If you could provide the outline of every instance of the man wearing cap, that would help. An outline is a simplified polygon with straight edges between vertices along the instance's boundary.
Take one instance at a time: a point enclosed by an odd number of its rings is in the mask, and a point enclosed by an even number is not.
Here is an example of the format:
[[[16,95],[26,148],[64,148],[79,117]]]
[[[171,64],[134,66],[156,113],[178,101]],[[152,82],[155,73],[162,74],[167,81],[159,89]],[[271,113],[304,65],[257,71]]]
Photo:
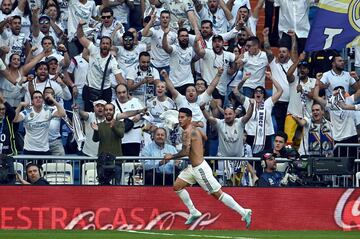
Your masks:
[[[227,90],[227,84],[230,80],[232,75],[238,70],[238,65],[235,61],[235,55],[232,53],[223,50],[224,41],[222,35],[215,35],[212,39],[212,49],[204,49],[199,47],[195,47],[194,49],[199,57],[203,59],[203,60],[200,64],[202,78],[209,84],[215,77],[218,71],[218,68],[223,68],[224,71],[217,86],[212,95],[215,100],[216,98],[220,106],[224,101]],[[195,43],[198,44],[198,42]]]
[[[94,102],[93,101],[94,111],[95,112],[87,112],[80,109],[79,113],[81,118],[84,120],[85,124],[84,130],[85,136],[85,141],[82,149],[82,153],[87,156],[96,157],[97,157],[98,154],[99,142],[95,142],[92,140],[94,132],[94,131],[91,126],[94,123],[100,123],[104,121],[105,120],[104,111],[104,107],[107,102],[103,100],[98,100]],[[76,104],[75,108],[78,107]]]
[[[287,73],[290,67],[294,62],[298,62],[297,59],[298,58],[296,46],[296,37],[294,32],[288,32],[288,34],[292,36],[293,43],[291,51],[284,45],[280,45],[277,57],[274,57],[269,41],[269,29],[265,28],[263,31],[264,41],[264,47],[273,77],[278,81],[283,90],[283,93],[278,102],[274,106],[273,115],[276,121],[276,129],[279,131],[284,131],[285,119],[288,111],[288,107],[291,95],[290,91],[294,88],[296,89],[297,82],[292,78],[287,78]],[[273,94],[276,93],[276,89],[277,88],[273,87]]]
[[[280,187],[281,183],[281,181],[284,175],[280,172],[276,171],[277,168],[276,155],[275,153],[267,152],[261,157],[261,164],[264,169],[264,172],[262,173],[258,182],[258,186],[263,187]]]
[[[116,58],[120,65],[121,70],[124,72],[124,77],[126,78],[128,73],[130,69],[135,67],[139,61],[139,54],[142,52],[147,50],[146,45],[141,43],[142,44],[135,44],[135,40],[133,32],[127,31],[122,35],[122,38],[123,46],[116,46],[115,48],[117,51]]]
[[[32,36],[33,37],[35,42],[38,43],[41,41],[44,36],[51,36],[53,39],[56,44],[59,40],[60,35],[59,35],[55,32],[53,32],[51,28],[50,21],[51,20],[49,16],[44,14],[39,16],[40,8],[38,7],[36,8],[31,9],[32,13],[32,22],[31,26]]]

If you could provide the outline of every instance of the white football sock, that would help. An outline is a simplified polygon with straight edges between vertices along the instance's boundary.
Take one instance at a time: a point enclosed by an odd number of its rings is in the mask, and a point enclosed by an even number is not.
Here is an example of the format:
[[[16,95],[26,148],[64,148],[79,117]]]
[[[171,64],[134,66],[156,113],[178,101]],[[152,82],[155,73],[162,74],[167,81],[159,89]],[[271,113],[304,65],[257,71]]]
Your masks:
[[[245,215],[245,209],[238,204],[234,199],[233,197],[228,194],[224,192],[223,192],[219,198],[219,200],[225,204],[225,205],[234,210],[243,216]]]
[[[182,190],[176,191],[176,192],[186,206],[189,210],[190,214],[192,214],[192,215],[200,213],[194,206],[194,205],[187,190],[183,189]]]

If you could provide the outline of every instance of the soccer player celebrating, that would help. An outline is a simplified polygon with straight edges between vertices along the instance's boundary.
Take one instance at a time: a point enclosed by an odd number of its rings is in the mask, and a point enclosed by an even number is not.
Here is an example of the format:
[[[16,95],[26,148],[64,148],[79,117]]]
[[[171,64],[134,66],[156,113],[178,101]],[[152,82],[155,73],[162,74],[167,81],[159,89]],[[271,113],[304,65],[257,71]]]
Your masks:
[[[233,197],[221,190],[221,186],[214,176],[210,167],[203,157],[203,141],[206,140],[206,136],[198,129],[191,124],[192,116],[192,111],[187,108],[180,108],[178,118],[179,124],[184,130],[182,137],[183,146],[181,151],[176,154],[166,154],[163,159],[167,161],[187,156],[189,157],[190,162],[189,166],[180,173],[174,184],[174,189],[184,203],[190,211],[190,215],[188,219],[185,223],[186,225],[191,224],[202,215],[201,212],[196,209],[188,193],[185,188],[190,185],[197,183],[206,191],[225,204],[225,205],[234,210],[242,216],[242,220],[246,222],[247,229],[251,223],[252,209],[245,209],[238,204],[233,198]]]

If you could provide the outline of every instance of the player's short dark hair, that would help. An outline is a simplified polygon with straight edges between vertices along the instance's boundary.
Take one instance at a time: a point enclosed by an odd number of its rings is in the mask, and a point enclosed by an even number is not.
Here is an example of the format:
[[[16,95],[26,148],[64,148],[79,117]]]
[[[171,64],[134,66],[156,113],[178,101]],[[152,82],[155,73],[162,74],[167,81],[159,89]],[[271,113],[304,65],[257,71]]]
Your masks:
[[[185,113],[187,117],[192,117],[192,111],[190,109],[186,108],[181,108],[179,109],[179,113],[182,112],[180,113]]]
[[[275,137],[274,138],[278,136],[283,138],[285,143],[287,142],[288,137],[286,133],[282,131],[278,131],[275,135]]]

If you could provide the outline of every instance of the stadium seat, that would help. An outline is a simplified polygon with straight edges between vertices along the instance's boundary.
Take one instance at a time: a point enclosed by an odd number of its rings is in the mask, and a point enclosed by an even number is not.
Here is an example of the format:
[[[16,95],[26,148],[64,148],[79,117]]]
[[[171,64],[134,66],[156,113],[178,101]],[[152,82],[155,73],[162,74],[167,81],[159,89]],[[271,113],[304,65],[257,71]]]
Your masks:
[[[355,175],[356,187],[359,187],[360,176],[360,172],[357,172]]]
[[[43,163],[42,166],[44,177],[50,184],[73,184],[73,168],[71,164],[65,163]]]
[[[138,180],[135,176],[135,169],[140,166],[141,166],[141,163],[129,162],[122,164],[122,171],[121,184],[123,185],[127,185],[129,180],[130,174],[132,178],[133,177],[135,186],[136,185],[142,185],[142,181]]]
[[[97,185],[98,183],[97,177],[96,162],[87,162],[89,163],[85,163],[82,165],[81,178],[81,183],[84,185]]]

